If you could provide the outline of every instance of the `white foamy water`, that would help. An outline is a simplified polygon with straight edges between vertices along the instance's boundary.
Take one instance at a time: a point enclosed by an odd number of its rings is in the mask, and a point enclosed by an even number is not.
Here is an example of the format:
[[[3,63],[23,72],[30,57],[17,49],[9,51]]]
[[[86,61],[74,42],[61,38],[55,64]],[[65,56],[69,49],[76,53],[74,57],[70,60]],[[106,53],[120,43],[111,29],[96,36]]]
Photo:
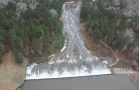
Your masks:
[[[38,64],[32,64],[31,66],[27,67],[26,78],[25,78],[26,80],[35,79],[42,79],[53,78],[72,77],[82,76],[97,75],[107,74],[111,74],[111,72],[106,61],[100,60],[101,59],[97,57],[92,55],[86,48],[84,45],[84,43],[81,35],[79,31],[79,21],[81,6],[81,2],[75,3],[73,1],[71,2],[66,2],[63,4],[62,11],[61,21],[63,22],[63,34],[65,34],[67,35],[64,46],[63,47],[59,53],[60,54],[54,55],[53,55],[50,57],[48,62],[46,62]]]

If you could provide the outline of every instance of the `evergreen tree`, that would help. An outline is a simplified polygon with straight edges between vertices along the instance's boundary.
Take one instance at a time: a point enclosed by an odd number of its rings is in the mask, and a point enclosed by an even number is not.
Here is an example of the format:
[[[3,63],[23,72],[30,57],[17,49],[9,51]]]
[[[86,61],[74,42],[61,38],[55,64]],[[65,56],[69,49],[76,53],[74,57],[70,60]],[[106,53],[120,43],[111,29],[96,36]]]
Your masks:
[[[16,9],[16,4],[12,3],[13,2],[8,2],[7,6],[6,4],[6,9],[9,9],[15,11]]]
[[[0,63],[2,60],[2,53],[0,51]]]
[[[17,61],[19,63],[23,61],[22,57],[24,53],[24,48],[28,47],[28,50],[33,49],[33,51],[28,51],[30,56],[35,55],[31,52],[39,53],[37,51],[39,48],[41,44],[44,50],[46,50],[53,51],[60,46],[62,46],[63,38],[64,38],[62,34],[62,24],[60,20],[56,18],[53,18],[49,11],[51,8],[55,8],[59,13],[61,12],[62,4],[62,0],[59,2],[56,0],[52,1],[54,2],[49,2],[50,4],[48,7],[47,4],[48,4],[46,0],[41,0],[41,4],[37,5],[36,9],[33,10],[29,7],[28,6],[26,11],[21,13],[21,17],[17,20],[17,18],[15,12],[16,6],[14,3],[10,2],[8,4],[5,8],[1,8],[0,11],[0,45],[3,44],[8,50],[12,50],[12,52],[16,59],[16,63]],[[0,61],[2,56],[5,52],[4,52],[0,50]],[[55,36],[51,34],[54,32],[55,34]],[[52,47],[51,45],[52,42]],[[59,15],[60,17],[60,14]]]
[[[93,37],[95,41],[99,41],[102,37],[102,34],[99,29],[96,28],[93,32]]]
[[[139,46],[139,34],[137,33],[135,33],[134,36],[135,40],[134,38],[134,44]]]
[[[126,37],[125,39],[123,35],[119,35],[116,39],[116,45],[117,49],[122,50],[126,44]]]

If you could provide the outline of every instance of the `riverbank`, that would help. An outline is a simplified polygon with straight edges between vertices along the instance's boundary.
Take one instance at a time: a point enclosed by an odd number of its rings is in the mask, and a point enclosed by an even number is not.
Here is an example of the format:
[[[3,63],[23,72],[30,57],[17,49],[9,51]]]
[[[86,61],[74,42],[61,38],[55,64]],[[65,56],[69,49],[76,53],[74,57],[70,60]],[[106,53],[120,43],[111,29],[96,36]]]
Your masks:
[[[119,52],[115,52],[117,51],[109,48],[111,47],[107,47],[103,44],[99,42],[95,42],[90,34],[85,30],[81,30],[81,33],[84,39],[85,44],[88,50],[94,55],[99,57],[103,57],[108,63],[109,65],[115,68],[115,67],[118,68],[123,68],[125,67],[132,68],[132,64],[129,58],[128,58],[121,53]]]
[[[110,47],[108,47],[101,43],[97,42],[95,42],[91,36],[84,30],[81,30],[81,33],[84,39],[85,44],[88,50],[90,50],[90,52],[94,55],[99,56],[97,57],[102,57],[108,62],[109,66],[113,66],[110,68],[114,69],[118,69],[116,68],[120,69],[119,72],[120,73],[116,73],[118,72],[112,70],[113,73],[115,74],[126,74],[130,76],[133,80],[135,83],[139,85],[139,75],[138,73],[134,73],[134,72],[136,72],[138,71],[134,71],[134,69],[131,61],[130,58],[127,57],[121,53],[119,52],[118,54],[115,50],[111,50]],[[128,69],[128,68],[132,70],[133,73],[132,73],[128,73],[129,71],[130,70],[126,70],[124,69]]]
[[[24,80],[24,76],[26,71],[26,67],[21,64],[17,64],[15,61],[15,59],[10,50],[9,52],[4,55],[3,54],[2,63],[0,65],[0,90],[14,90],[20,86],[23,82]]]

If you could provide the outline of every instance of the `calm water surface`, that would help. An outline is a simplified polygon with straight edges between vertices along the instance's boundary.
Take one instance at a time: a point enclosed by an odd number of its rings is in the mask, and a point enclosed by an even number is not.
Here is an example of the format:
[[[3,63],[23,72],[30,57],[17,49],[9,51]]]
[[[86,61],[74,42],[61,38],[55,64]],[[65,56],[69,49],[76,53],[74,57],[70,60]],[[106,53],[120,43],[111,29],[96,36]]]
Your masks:
[[[81,77],[68,78],[58,79],[52,79],[40,80],[36,80],[26,81],[22,87],[21,90],[139,90],[139,88],[133,81],[129,76],[125,75],[106,75],[102,76],[97,76]]]

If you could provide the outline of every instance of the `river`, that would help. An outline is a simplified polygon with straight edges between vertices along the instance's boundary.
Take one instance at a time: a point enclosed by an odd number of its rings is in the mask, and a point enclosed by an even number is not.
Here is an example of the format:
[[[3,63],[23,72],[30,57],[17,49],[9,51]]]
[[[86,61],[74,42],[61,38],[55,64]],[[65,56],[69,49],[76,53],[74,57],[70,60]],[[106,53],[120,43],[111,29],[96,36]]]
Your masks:
[[[85,76],[94,75],[111,74],[111,72],[106,61],[103,60],[98,57],[91,54],[89,50],[87,50],[84,44],[81,33],[80,32],[80,20],[79,22],[81,7],[82,2],[78,2],[74,3],[73,1],[69,2],[65,2],[63,5],[62,10],[61,20],[63,23],[63,33],[66,37],[64,46],[58,54],[55,54],[51,55],[48,62],[46,62],[38,64],[34,63],[28,67],[27,68],[26,76],[25,78],[26,80],[37,79],[42,79],[55,78],[70,77]]]
[[[104,75],[100,76],[92,76],[82,77],[70,78],[54,79],[38,80],[36,80],[26,81],[22,87],[21,90],[139,90],[139,88],[129,76],[125,75]]]

